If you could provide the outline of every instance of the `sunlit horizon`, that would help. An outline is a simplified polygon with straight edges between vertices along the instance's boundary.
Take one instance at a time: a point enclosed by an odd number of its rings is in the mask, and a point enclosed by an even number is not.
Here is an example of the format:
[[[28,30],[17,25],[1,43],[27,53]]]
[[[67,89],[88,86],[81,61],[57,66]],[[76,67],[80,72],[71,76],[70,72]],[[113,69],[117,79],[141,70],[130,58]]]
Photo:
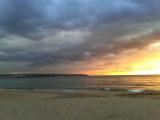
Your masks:
[[[145,48],[140,50],[135,54],[136,53],[128,52],[130,53],[124,56],[121,56],[117,59],[111,61],[114,63],[106,65],[109,67],[103,66],[101,70],[89,71],[88,74],[95,75],[160,75],[160,42],[156,42],[151,44]]]

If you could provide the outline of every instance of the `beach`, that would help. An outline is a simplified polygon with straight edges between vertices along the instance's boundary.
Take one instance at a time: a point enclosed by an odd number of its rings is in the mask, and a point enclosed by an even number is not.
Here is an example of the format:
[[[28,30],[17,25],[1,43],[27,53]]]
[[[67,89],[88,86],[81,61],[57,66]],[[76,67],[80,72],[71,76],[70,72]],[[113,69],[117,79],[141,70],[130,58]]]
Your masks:
[[[45,90],[47,91],[40,90],[36,91],[30,90],[0,90],[0,119],[3,120],[160,120],[160,113],[159,115],[160,108],[160,93],[156,92],[150,93],[152,92],[144,93],[130,93],[123,91],[111,91],[89,90],[67,91]]]

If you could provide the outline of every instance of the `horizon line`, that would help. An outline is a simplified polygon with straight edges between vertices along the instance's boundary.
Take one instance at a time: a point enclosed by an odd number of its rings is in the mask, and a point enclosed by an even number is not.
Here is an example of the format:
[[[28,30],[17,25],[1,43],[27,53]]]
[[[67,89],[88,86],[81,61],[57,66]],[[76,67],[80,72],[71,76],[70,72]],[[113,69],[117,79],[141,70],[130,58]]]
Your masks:
[[[78,75],[82,76],[80,75],[85,76],[153,76],[160,75],[160,74],[116,74],[118,75],[114,74],[113,75],[111,74],[98,74],[100,75],[94,74],[96,75],[92,74],[88,74],[74,73],[66,73],[68,74],[62,73],[3,73],[1,74],[0,72],[0,75]]]

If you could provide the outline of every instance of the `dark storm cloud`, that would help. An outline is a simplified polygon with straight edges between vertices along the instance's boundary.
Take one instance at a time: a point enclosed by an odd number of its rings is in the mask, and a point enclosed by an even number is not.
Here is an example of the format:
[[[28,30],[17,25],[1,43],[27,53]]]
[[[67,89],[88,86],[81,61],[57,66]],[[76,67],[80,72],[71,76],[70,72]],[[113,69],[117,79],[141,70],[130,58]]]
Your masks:
[[[0,25],[2,32],[3,30],[5,34],[10,35],[16,35],[31,38],[33,37],[34,39],[34,32],[36,33],[38,28],[43,22],[43,18],[45,14],[45,8],[40,8],[44,5],[45,7],[44,1],[40,0],[38,2],[31,0],[1,0],[1,6],[4,6],[2,7],[1,8],[1,12]]]
[[[14,34],[35,39],[38,38],[40,39],[41,33],[49,29],[53,30],[55,32],[61,30],[67,30],[78,29],[86,27],[93,27],[95,28],[100,25],[107,24],[118,21],[123,21],[128,19],[131,21],[139,21],[147,17],[148,17],[147,13],[154,14],[156,18],[159,10],[157,3],[159,1],[151,2],[143,2],[143,0],[140,2],[125,0],[118,0],[112,2],[108,0],[104,1],[86,0],[87,1],[81,0],[75,0],[77,1],[71,0],[41,0],[37,1],[29,0],[2,0],[1,3],[1,17],[0,21],[1,25],[1,29],[9,34]],[[149,17],[149,19],[155,19],[150,17]]]
[[[81,61],[85,61],[102,56],[106,56],[110,54],[119,54],[124,51],[130,49],[141,49],[159,40],[159,33],[160,25],[159,27],[160,13],[160,0],[115,0],[117,1],[103,0],[1,0],[0,3],[0,61],[21,63],[25,62],[29,63],[24,67],[28,67],[43,66],[53,64],[59,64],[67,62]]]

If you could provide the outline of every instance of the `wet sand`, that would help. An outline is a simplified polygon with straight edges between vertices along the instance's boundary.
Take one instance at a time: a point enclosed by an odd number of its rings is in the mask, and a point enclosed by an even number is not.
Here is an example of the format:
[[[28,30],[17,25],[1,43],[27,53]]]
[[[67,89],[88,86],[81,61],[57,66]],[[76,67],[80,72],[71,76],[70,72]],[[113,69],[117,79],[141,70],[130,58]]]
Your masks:
[[[156,92],[135,93],[131,93],[123,91],[103,91],[95,90],[73,91],[25,91],[27,90],[21,91],[17,90],[13,91],[7,90],[0,90],[0,119],[3,120],[160,120],[160,93]]]

